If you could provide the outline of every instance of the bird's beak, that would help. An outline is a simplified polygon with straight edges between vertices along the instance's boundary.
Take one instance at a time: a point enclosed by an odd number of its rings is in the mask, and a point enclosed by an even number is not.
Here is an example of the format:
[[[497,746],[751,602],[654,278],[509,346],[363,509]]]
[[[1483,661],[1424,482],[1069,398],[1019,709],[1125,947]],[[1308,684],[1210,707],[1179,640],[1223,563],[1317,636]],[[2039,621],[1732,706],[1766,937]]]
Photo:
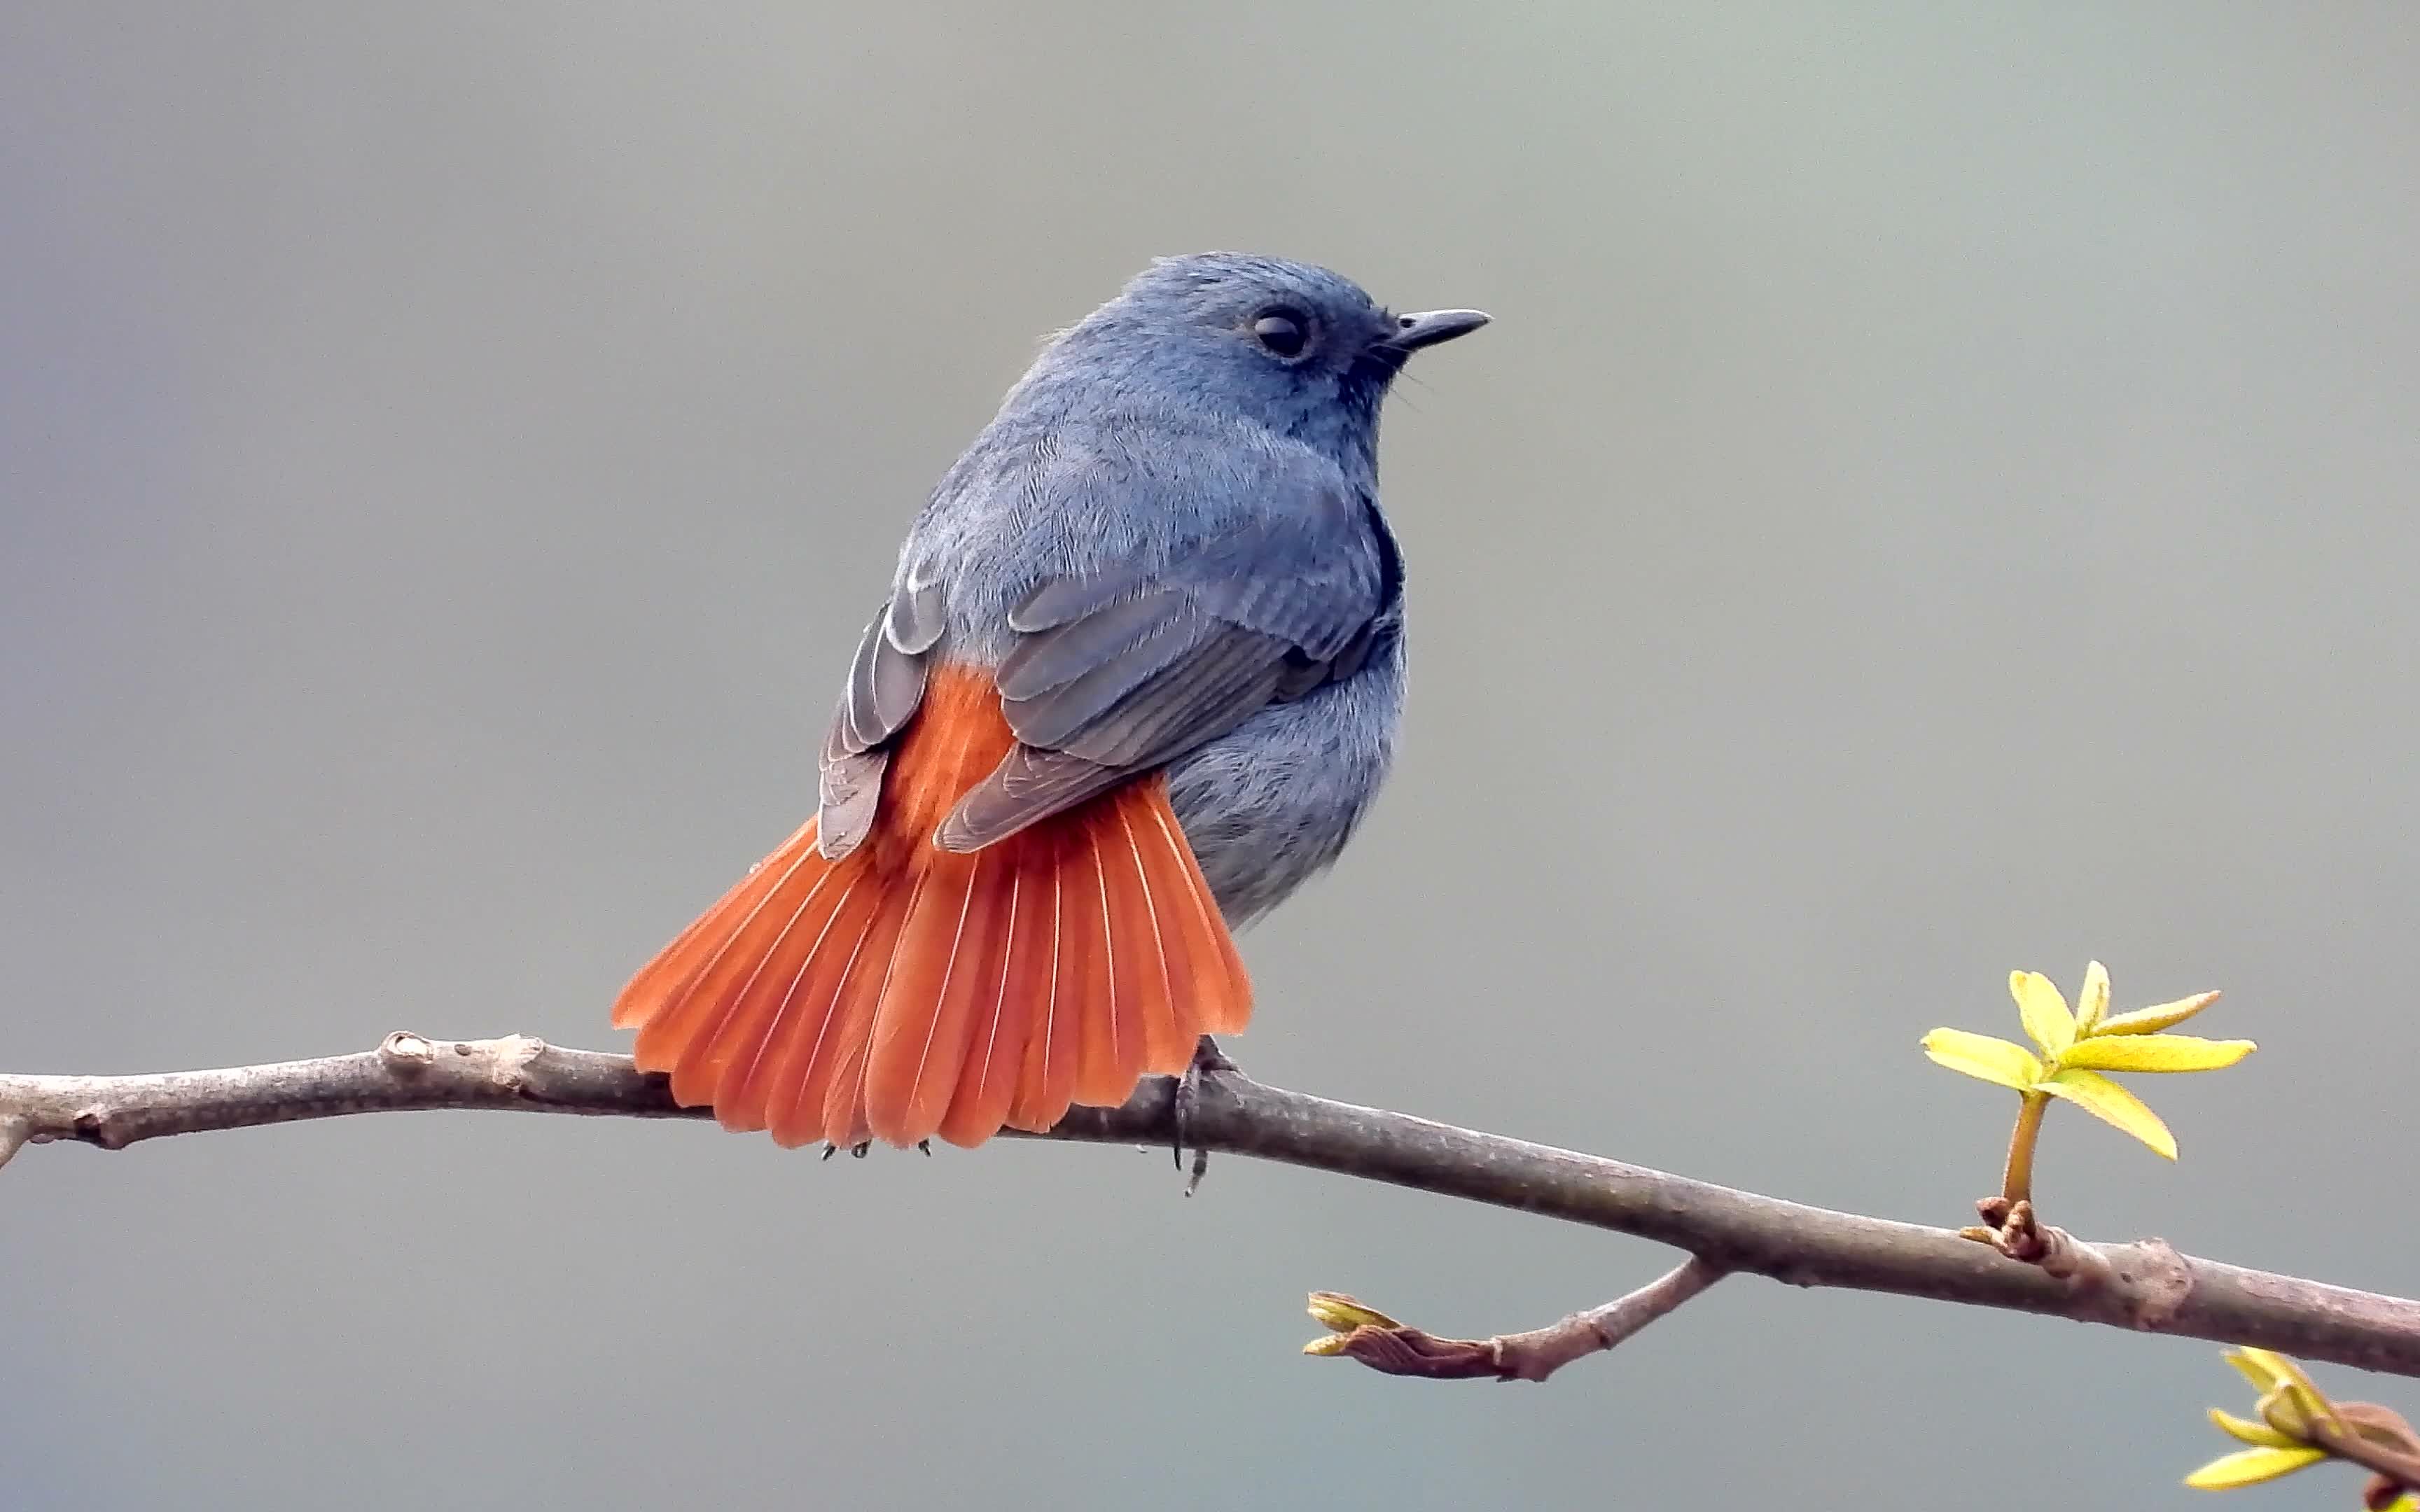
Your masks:
[[[1450,341],[1475,331],[1490,322],[1491,316],[1482,312],[1464,309],[1449,309],[1409,314],[1398,316],[1396,331],[1386,339],[1383,345],[1404,353]]]

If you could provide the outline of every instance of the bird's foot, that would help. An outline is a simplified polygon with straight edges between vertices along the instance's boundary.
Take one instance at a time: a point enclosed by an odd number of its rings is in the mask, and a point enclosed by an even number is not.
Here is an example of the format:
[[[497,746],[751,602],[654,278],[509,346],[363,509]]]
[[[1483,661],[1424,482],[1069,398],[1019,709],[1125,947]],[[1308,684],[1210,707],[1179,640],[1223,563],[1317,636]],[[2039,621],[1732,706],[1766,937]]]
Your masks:
[[[1194,1146],[1186,1194],[1188,1197],[1197,1190],[1207,1171],[1208,1150],[1194,1144],[1191,1135],[1191,1124],[1198,1109],[1201,1090],[1206,1078],[1219,1072],[1240,1071],[1234,1062],[1224,1055],[1210,1035],[1202,1035],[1187,1071],[1178,1078],[1174,1095],[1172,1153],[1178,1169],[1187,1170],[1186,1151],[1188,1145]]]

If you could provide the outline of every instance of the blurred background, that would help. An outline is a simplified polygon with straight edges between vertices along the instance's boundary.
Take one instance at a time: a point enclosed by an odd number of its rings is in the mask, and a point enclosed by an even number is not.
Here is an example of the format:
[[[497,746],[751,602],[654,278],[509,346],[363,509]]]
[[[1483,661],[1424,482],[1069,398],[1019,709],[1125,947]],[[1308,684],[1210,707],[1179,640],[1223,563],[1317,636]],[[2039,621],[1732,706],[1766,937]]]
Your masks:
[[[1387,500],[1410,562],[1414,690],[1399,777],[1342,866],[1245,939],[1262,1007],[1235,1055],[1259,1078],[1608,1154],[1810,1202],[1952,1225],[1994,1183],[2012,1099],[1925,1064],[1916,1041],[1935,1024],[2012,1032],[2006,972],[2111,964],[2120,1008],[2222,986],[2205,1030],[2263,1042],[2237,1072],[2143,1086],[2180,1137],[2180,1165],[2059,1109],[2040,1177],[2055,1222],[2373,1288],[2420,1291],[2420,1222],[2389,1191],[2412,1156],[2412,916],[2420,889],[2412,480],[2420,471],[2420,21],[2408,7],[1050,5],[13,3],[0,9],[0,1053],[8,1071],[130,1072],[353,1051],[398,1026],[620,1047],[605,1011],[625,976],[799,819],[844,662],[911,513],[1035,348],[1155,255],[1227,246],[1329,263],[1399,307],[1481,305],[1497,326],[1420,361],[1388,416]],[[2226,1447],[2200,1410],[2245,1395],[2212,1345],[1742,1279],[1543,1389],[1415,1384],[1301,1357],[1304,1291],[1333,1287],[1449,1334],[1529,1328],[1644,1281],[1673,1258],[1645,1242],[1230,1158],[1188,1202],[1163,1152],[1028,1145],[826,1164],[705,1127],[466,1114],[359,1119],[97,1151],[32,1149],[0,1179],[0,1503],[10,1509],[766,1506],[1916,1506],[2051,1475],[2067,1508],[2194,1506],[2178,1477]],[[2328,1470],[2229,1504],[2350,1505],[2356,1477]],[[2420,1384],[2321,1370],[2344,1393],[2420,1406]]]

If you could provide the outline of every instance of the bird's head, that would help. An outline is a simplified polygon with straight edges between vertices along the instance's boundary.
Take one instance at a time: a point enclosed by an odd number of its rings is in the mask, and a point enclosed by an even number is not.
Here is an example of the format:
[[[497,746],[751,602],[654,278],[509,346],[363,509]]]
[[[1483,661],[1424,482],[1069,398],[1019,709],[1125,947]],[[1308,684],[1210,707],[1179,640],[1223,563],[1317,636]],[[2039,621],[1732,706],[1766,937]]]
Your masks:
[[[1351,281],[1323,268],[1258,255],[1209,253],[1159,259],[1132,280],[1118,296],[1058,339],[1036,365],[1034,378],[1083,385],[1094,402],[1156,402],[1242,418],[1339,454],[1373,452],[1378,409],[1389,384],[1413,352],[1472,332],[1490,319],[1480,311],[1447,310],[1393,316]]]

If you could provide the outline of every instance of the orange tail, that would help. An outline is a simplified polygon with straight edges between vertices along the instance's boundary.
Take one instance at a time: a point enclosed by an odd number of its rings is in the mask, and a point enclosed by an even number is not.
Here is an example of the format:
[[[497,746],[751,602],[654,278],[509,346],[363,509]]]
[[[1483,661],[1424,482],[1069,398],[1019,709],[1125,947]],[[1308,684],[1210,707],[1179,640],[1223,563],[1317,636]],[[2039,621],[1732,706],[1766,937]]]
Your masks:
[[[726,1129],[769,1129],[778,1143],[851,1145],[875,1136],[903,1147],[935,1135],[971,1147],[1003,1128],[1047,1129],[1074,1103],[1122,1103],[1141,1075],[1182,1072],[1200,1034],[1239,1031],[1249,1018],[1249,980],[1156,775],[1136,779],[971,856],[944,852],[930,841],[943,815],[1004,756],[1012,740],[987,674],[941,666],[891,762],[876,829],[838,863],[822,857],[811,820],[632,978],[615,1004],[613,1023],[640,1030],[634,1055],[643,1070],[668,1072],[678,1103],[711,1105]]]

